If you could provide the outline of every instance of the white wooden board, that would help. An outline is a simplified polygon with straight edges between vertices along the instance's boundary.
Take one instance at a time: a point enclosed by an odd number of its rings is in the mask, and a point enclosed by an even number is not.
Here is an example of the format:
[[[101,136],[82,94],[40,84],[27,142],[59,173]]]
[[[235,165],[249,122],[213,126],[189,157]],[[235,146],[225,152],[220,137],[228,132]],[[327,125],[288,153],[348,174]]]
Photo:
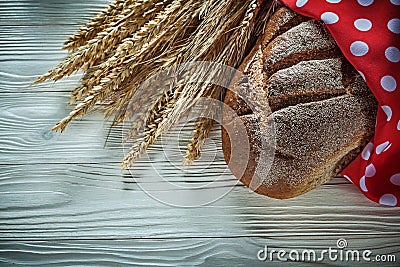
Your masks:
[[[65,51],[60,50],[63,42],[74,30],[106,5],[107,0],[71,1],[51,0],[0,0],[0,266],[70,266],[74,265],[95,266],[126,266],[130,265],[157,266],[195,265],[212,266],[246,266],[285,265],[278,262],[259,262],[256,253],[266,245],[271,248],[324,249],[335,246],[338,238],[346,238],[349,249],[371,249],[374,254],[392,254],[397,256],[397,266],[400,261],[400,208],[383,208],[364,198],[358,190],[344,179],[335,177],[330,183],[298,198],[283,201],[270,199],[256,194],[239,184],[223,198],[211,204],[196,208],[182,208],[169,206],[156,201],[144,192],[127,171],[121,171],[119,163],[123,155],[119,130],[112,131],[109,141],[105,144],[109,123],[104,123],[101,114],[93,114],[72,123],[63,134],[49,132],[50,127],[70,111],[66,105],[69,91],[78,83],[79,74],[57,83],[47,82],[39,86],[29,87],[35,76],[42,74],[66,56]],[[171,180],[181,183],[215,180],[216,176],[226,169],[220,147],[219,133],[216,129],[214,136],[215,147],[210,146],[210,152],[217,156],[211,168],[184,177],[171,166],[163,170]],[[149,164],[144,159],[135,166],[135,175],[144,183]],[[236,180],[229,172],[225,172],[219,187],[227,187]],[[316,264],[344,266],[347,262],[325,260]],[[351,262],[352,265],[368,265],[368,262]],[[378,266],[396,266],[392,261]],[[194,168],[200,168],[204,162],[200,161]],[[294,263],[293,265],[309,265],[309,263]],[[153,151],[159,151],[160,147],[156,145]]]

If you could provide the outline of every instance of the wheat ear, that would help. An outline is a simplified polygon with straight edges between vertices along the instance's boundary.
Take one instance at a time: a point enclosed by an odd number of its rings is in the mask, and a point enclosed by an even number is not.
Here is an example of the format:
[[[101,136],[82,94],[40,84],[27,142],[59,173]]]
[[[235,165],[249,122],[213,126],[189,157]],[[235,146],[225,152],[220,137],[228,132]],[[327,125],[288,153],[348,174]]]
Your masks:
[[[152,144],[175,124],[183,113],[201,97],[207,97],[222,100],[224,89],[209,84],[223,74],[218,71],[205,68],[188,74],[189,79],[202,82],[197,84],[184,84],[185,79],[176,81],[172,78],[171,84],[149,84],[147,89],[156,88],[160,90],[144,90],[141,96],[132,101],[144,81],[165,70],[194,61],[209,61],[237,68],[264,28],[268,14],[267,10],[275,1],[267,0],[115,0],[110,6],[82,27],[66,41],[65,47],[70,53],[66,59],[44,75],[37,79],[36,83],[49,79],[58,80],[80,69],[85,72],[80,85],[72,91],[70,103],[78,103],[66,118],[61,120],[53,129],[63,131],[70,121],[101,104],[106,117],[114,115],[113,126],[123,122],[135,114],[138,120],[129,125],[131,129],[126,138],[135,142],[122,163],[124,167],[128,167]],[[199,118],[188,149],[187,159],[192,160],[200,155],[201,145],[210,132],[212,125],[212,119]],[[150,113],[144,112],[148,109]]]
[[[126,7],[139,1],[135,0],[116,0],[109,5],[106,9],[97,15],[82,27],[78,29],[76,33],[68,38],[64,43],[63,49],[73,51],[79,47],[84,45],[93,38],[109,24],[117,20],[119,15],[125,11],[126,11]]]
[[[113,23],[103,31],[99,32],[96,37],[88,41],[86,45],[80,47],[75,51],[56,67],[37,79],[34,83],[36,84],[49,79],[57,80],[70,75],[81,68],[85,71],[92,66],[99,60],[103,60],[108,51],[128,36],[136,31],[145,23],[149,20],[160,10],[157,9],[163,6],[159,4],[164,2],[163,0],[157,4],[153,1],[143,1],[142,5],[138,3],[131,7],[130,8],[131,12],[117,22]]]

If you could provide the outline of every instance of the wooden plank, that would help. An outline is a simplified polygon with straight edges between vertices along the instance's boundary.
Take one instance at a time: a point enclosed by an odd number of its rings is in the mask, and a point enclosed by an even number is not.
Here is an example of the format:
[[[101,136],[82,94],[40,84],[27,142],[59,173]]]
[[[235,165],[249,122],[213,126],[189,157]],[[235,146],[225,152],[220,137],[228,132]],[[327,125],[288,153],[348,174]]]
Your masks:
[[[21,0],[16,0],[12,1],[1,1],[0,6],[0,26],[21,25],[80,25],[85,22],[105,7],[109,0],[87,0],[83,1],[75,0],[64,1],[60,0],[43,0],[39,1]]]
[[[192,209],[186,209],[168,206],[153,199],[140,189],[141,183],[146,183],[145,176],[134,181],[128,173],[122,173],[117,164],[86,164],[80,165],[48,164],[28,165],[0,166],[0,194],[2,201],[0,205],[0,232],[3,239],[68,239],[73,235],[74,239],[103,238],[137,238],[156,237],[160,238],[191,237],[235,237],[240,236],[289,237],[295,238],[303,236],[314,237],[329,235],[391,236],[398,234],[398,224],[400,217],[396,209],[384,209],[359,196],[359,191],[349,184],[326,185],[300,197],[288,200],[274,200],[255,194],[244,187],[238,185],[224,197],[211,205]],[[179,173],[166,178],[179,182]],[[134,172],[139,173],[145,171],[145,165]],[[204,181],[211,181],[216,177],[204,177]],[[194,197],[197,190],[192,190]]]
[[[91,159],[107,158],[120,159],[122,154],[115,150],[113,151],[105,147],[105,140],[107,133],[107,126],[103,127],[102,116],[99,114],[93,117],[88,116],[81,121],[75,121],[64,134],[49,132],[56,122],[68,114],[69,110],[65,105],[67,99],[66,94],[62,96],[46,93],[15,93],[7,94],[5,93],[1,95],[2,105],[0,109],[1,116],[0,121],[0,137],[2,140],[2,144],[0,148],[0,162],[5,163],[23,163],[42,162],[47,159],[50,162],[91,162]]]
[[[74,74],[58,83],[50,81],[43,83],[39,85],[31,86],[32,82],[40,75],[41,75],[57,65],[61,61],[68,56],[67,52],[61,49],[62,45],[66,38],[76,30],[77,26],[51,25],[35,25],[33,26],[2,26],[0,33],[0,44],[1,48],[0,61],[0,92],[20,92],[69,91],[76,87],[81,76],[80,72]],[[45,44],[42,40],[47,40]]]
[[[60,61],[67,56],[67,52],[61,50],[62,45],[68,36],[72,34],[81,26],[106,6],[112,0],[94,0],[80,1],[74,0],[70,1],[52,0],[31,1],[27,0],[18,0],[14,1],[1,1],[0,6],[0,45],[1,49],[0,58],[0,92],[7,91],[13,92],[18,91],[25,91],[28,89],[39,91],[55,91],[59,90],[64,91],[69,91],[73,88],[68,85],[68,80],[64,85],[56,86],[51,82],[41,85],[33,87],[29,87],[30,83],[37,77],[56,65]],[[77,78],[71,78],[74,85],[79,78],[79,74]]]
[[[240,266],[287,266],[287,262],[280,262],[276,260],[272,262],[262,262],[257,259],[257,252],[267,244],[272,249],[297,249],[301,251],[304,247],[300,246],[308,243],[308,249],[314,249],[319,253],[322,249],[326,249],[330,246],[335,247],[335,239],[328,241],[315,239],[311,242],[306,240],[299,245],[290,240],[284,239],[248,238],[244,237],[232,239],[228,238],[212,239],[207,238],[181,239],[145,239],[127,240],[83,241],[42,241],[20,242],[5,242],[0,244],[0,258],[4,258],[3,262],[8,264],[30,266],[44,265],[59,266],[150,266],[225,266],[229,265]],[[385,249],[388,239],[376,238],[366,247],[360,246],[362,252],[366,248],[373,249],[374,255],[382,253],[398,253],[398,251]],[[323,266],[347,266],[349,262],[327,260],[316,264]],[[351,266],[371,266],[371,262],[351,262]],[[293,266],[310,266],[310,263],[292,263]],[[396,266],[392,263],[379,263],[379,266]],[[352,247],[358,248],[360,244],[352,241]],[[11,254],[16,256],[11,258]]]
[[[0,60],[3,64],[0,65],[0,70],[3,75],[15,75],[20,74],[24,76],[44,74],[43,73],[57,64],[67,56],[67,51],[61,49],[66,38],[75,32],[78,27],[75,25],[68,26],[60,25],[32,25],[28,26],[24,25],[18,26],[13,25],[11,26],[3,26],[0,35],[0,41],[1,49]],[[35,68],[30,67],[35,63]],[[42,40],[46,40],[45,44]]]

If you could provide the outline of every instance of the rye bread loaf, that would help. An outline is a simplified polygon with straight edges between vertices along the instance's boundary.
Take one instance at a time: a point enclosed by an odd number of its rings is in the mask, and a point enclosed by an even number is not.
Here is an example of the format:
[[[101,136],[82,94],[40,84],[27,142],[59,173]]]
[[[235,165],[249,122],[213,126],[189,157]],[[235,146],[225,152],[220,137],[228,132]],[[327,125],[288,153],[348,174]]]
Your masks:
[[[245,99],[256,102],[250,105],[235,93],[227,90],[224,102],[236,112],[237,118],[223,114],[222,143],[225,159],[234,175],[238,177],[244,184],[258,193],[280,199],[297,196],[325,183],[338,174],[347,164],[353,160],[372,136],[374,131],[376,108],[376,102],[362,78],[343,57],[334,40],[320,22],[296,14],[284,7],[276,11],[269,21],[264,34],[239,68],[246,76],[230,85],[234,88],[239,88],[242,93],[250,95],[256,91],[264,96]],[[266,113],[270,107],[270,112],[263,115],[274,123],[276,142],[273,149],[274,155],[268,172],[263,171],[260,160],[262,138],[268,139],[274,137],[260,134],[260,129],[265,120],[261,121],[260,115],[249,106],[263,106]],[[241,157],[243,146],[240,142],[231,143],[228,133],[234,133],[240,123],[245,125],[249,145],[249,158]]]

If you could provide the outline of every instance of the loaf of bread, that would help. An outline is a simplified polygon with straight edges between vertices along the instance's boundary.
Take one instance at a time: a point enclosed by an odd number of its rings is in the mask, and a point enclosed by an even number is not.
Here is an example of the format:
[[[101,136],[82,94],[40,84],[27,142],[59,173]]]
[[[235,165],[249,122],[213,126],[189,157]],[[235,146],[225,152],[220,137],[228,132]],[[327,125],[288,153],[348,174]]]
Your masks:
[[[249,104],[234,92],[227,91],[224,102],[237,113],[236,119],[223,113],[222,143],[224,156],[233,174],[249,187],[257,193],[280,199],[295,197],[325,183],[337,175],[349,163],[353,160],[372,136],[374,132],[376,110],[377,106],[376,101],[364,81],[357,72],[344,58],[333,39],[320,22],[306,18],[282,6],[272,16],[263,35],[239,68],[247,77],[231,84],[232,88],[239,88],[248,95],[255,91],[262,94],[261,98],[250,99],[256,103]],[[273,121],[275,137],[273,150],[275,154],[266,173],[260,165],[267,164],[259,159],[262,152],[262,138],[273,138],[267,135],[260,136],[260,129],[265,120],[261,120],[259,114],[253,110],[251,106],[263,106],[269,121]],[[240,123],[245,126],[249,145],[249,153],[243,153],[240,141],[231,142],[228,132],[234,132]]]

